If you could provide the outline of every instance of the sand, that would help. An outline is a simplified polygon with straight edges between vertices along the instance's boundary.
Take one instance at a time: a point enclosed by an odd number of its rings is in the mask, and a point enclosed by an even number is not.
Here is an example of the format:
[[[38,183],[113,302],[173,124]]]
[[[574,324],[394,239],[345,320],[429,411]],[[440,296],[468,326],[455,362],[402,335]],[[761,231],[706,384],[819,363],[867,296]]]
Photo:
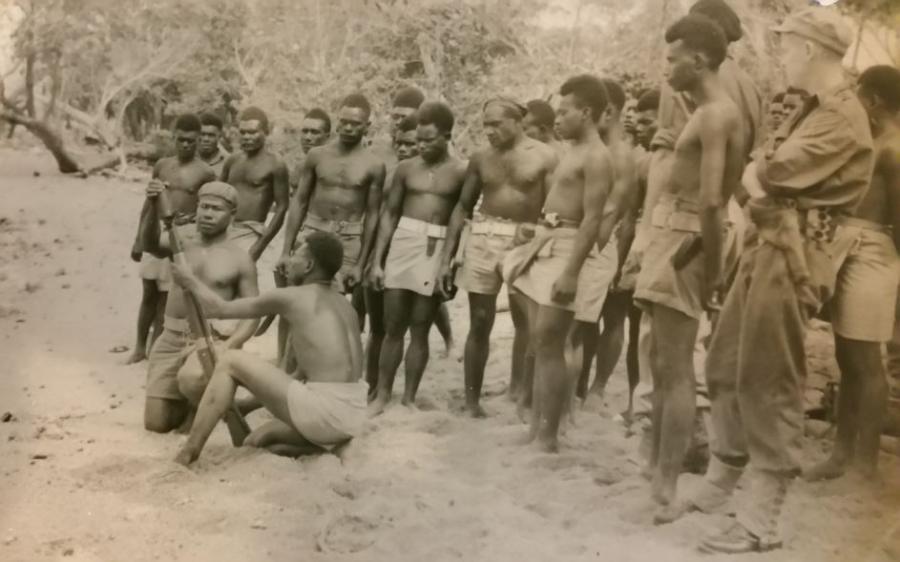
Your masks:
[[[295,461],[230,446],[224,427],[218,427],[201,459],[191,470],[170,461],[185,437],[145,433],[141,422],[146,363],[124,366],[127,353],[111,353],[113,347],[131,346],[140,287],[136,266],[128,257],[144,185],[120,180],[62,178],[42,152],[0,150],[0,409],[14,417],[0,426],[0,561],[272,561],[300,560],[419,561],[719,560],[788,561],[811,560],[900,560],[900,473],[896,457],[883,455],[883,483],[868,486],[850,478],[828,483],[796,485],[786,507],[787,548],[779,552],[730,558],[700,555],[694,548],[700,538],[727,523],[726,518],[693,514],[665,527],[653,527],[648,485],[640,476],[639,436],[628,437],[611,413],[625,407],[622,364],[612,378],[606,415],[582,411],[554,457],[512,443],[525,432],[504,394],[508,377],[512,322],[502,313],[495,327],[485,389],[489,420],[471,420],[462,415],[462,370],[457,355],[432,359],[421,387],[418,413],[396,405],[369,426],[340,459],[332,455]],[[810,332],[811,366],[820,377],[834,374],[827,325]],[[450,306],[457,337],[462,341],[468,328],[465,298],[462,294]],[[269,335],[254,341],[248,348],[269,357],[274,354],[274,339]],[[807,461],[821,458],[829,443],[809,439]],[[263,412],[249,417],[252,426],[266,419]],[[431,349],[442,349],[435,332]],[[698,477],[685,474],[683,487]]]

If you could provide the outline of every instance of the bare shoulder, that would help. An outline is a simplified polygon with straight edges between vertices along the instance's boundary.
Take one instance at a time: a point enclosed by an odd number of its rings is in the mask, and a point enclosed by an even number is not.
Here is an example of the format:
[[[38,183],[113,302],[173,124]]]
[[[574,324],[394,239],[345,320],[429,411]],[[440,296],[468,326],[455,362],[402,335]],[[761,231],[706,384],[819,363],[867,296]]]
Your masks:
[[[386,169],[384,159],[370,147],[366,147],[363,153],[367,171],[371,174],[384,174]]]
[[[522,143],[523,152],[527,154],[529,158],[533,158],[541,162],[544,167],[555,166],[559,159],[557,151],[553,149],[550,145],[544,143],[527,137]]]
[[[898,131],[876,140],[877,154],[877,163],[878,167],[893,174],[900,174],[900,129]]]
[[[448,161],[448,165],[451,172],[457,179],[461,181],[465,174],[467,167],[467,163],[461,159],[455,156],[451,156]]]

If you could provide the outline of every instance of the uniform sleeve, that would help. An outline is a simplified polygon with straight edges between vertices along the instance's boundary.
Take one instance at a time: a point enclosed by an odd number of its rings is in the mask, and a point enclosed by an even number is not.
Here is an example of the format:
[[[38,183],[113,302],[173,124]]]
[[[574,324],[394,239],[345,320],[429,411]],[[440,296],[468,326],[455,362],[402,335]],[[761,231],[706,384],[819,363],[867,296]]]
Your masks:
[[[859,148],[857,141],[850,123],[844,115],[834,109],[822,108],[806,118],[778,148],[765,154],[757,160],[758,166],[758,177],[766,191],[775,195],[785,191],[803,190],[819,184],[830,177],[846,164]]]

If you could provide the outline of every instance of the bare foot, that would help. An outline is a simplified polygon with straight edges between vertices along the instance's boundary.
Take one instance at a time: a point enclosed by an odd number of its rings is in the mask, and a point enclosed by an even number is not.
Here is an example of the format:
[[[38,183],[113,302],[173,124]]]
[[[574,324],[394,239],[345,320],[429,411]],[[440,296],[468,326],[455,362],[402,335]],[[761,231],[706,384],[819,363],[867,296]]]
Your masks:
[[[529,431],[513,440],[513,444],[523,446],[533,443],[536,437],[536,431],[529,430]]]
[[[546,453],[559,453],[559,448],[558,439],[555,437],[550,437],[548,438],[538,438],[537,443],[539,450]]]
[[[450,358],[455,347],[455,341],[452,339],[446,339],[445,342],[445,348],[441,355],[441,358]]]
[[[135,364],[143,361],[147,359],[146,350],[138,348],[140,349],[135,349],[125,362],[125,365]]]
[[[181,465],[186,467],[196,461],[199,456],[199,453],[194,451],[186,446],[179,451],[174,460],[177,463]]]
[[[470,405],[466,404],[466,409],[470,417],[478,419],[484,418],[488,417],[487,413],[480,404],[474,404]]]
[[[847,468],[847,462],[830,456],[829,458],[811,467],[803,472],[803,479],[810,482],[835,479],[844,475]]]
[[[583,409],[591,412],[600,413],[604,412],[605,406],[603,393],[589,392],[582,405]]]
[[[675,486],[667,481],[660,472],[655,472],[651,481],[651,498],[657,503],[665,506],[673,504],[675,500]]]
[[[667,505],[660,505],[653,516],[653,524],[658,525],[667,524],[673,522],[679,518],[686,512],[686,506],[682,503],[676,501],[672,501]]]
[[[367,412],[368,417],[372,418],[382,414],[385,410],[390,400],[389,398],[378,397],[368,405]]]

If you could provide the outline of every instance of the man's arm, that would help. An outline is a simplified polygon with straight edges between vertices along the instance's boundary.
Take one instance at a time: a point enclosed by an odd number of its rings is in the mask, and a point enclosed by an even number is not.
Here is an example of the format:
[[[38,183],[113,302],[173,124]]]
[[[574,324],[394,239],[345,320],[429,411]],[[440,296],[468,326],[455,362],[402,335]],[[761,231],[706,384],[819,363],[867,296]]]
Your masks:
[[[442,260],[442,267],[448,270],[451,266],[453,258],[457,252],[460,237],[466,218],[471,218],[476,204],[481,194],[483,187],[478,164],[479,157],[477,153],[469,162],[460,195],[449,220]]]
[[[143,252],[143,234],[145,221],[149,220],[148,216],[153,205],[149,198],[145,198],[143,202],[136,231],[135,239],[132,248],[132,254]],[[151,176],[151,181],[154,179],[158,179],[159,175],[160,162],[158,160],[154,165]]]
[[[357,263],[357,269],[360,273],[366,264],[375,242],[379,224],[383,191],[386,173],[384,163],[378,162],[369,179],[370,184],[367,194],[367,200],[362,239],[362,252]],[[361,272],[357,279],[361,276]]]
[[[228,301],[224,299],[204,284],[188,269],[174,262],[172,268],[173,281],[195,296],[207,317],[216,318],[258,319],[265,316],[280,314],[288,303],[283,293],[291,289],[276,289],[257,296],[243,297]]]
[[[757,160],[757,176],[763,189],[770,195],[779,196],[790,196],[820,183],[830,177],[846,163],[859,149],[859,144],[853,134],[849,134],[852,125],[844,115],[833,109],[824,109],[808,117],[777,149]]]
[[[242,254],[240,258],[245,258],[241,268],[241,272],[238,284],[237,297],[243,299],[251,299],[259,296],[256,264],[246,254]],[[238,324],[234,332],[225,343],[230,349],[240,349],[256,332],[259,322],[258,318],[244,319]]]
[[[637,168],[633,152],[629,151],[614,161],[615,171],[615,177],[612,189],[605,203],[598,236],[597,245],[600,252],[605,247],[612,235],[616,225],[620,224],[618,241],[618,268],[623,265],[634,237],[639,197],[638,177]]]
[[[305,219],[311,197],[317,181],[315,169],[319,150],[315,148],[309,152],[302,165],[296,191],[290,201],[285,232],[284,243],[282,251],[282,258],[290,255],[294,242]]]
[[[231,166],[238,155],[236,154],[232,154],[227,157],[224,162],[219,179],[221,181],[228,183],[228,180]]]
[[[272,219],[268,222],[262,235],[258,241],[252,246],[249,252],[254,261],[258,260],[265,249],[281,228],[284,223],[288,207],[289,191],[287,168],[283,161],[276,157],[276,165],[273,171],[272,183],[274,200],[274,210]]]
[[[606,204],[613,185],[612,165],[608,151],[603,150],[589,156],[586,160],[584,166],[583,217],[575,237],[572,253],[561,276],[565,281],[562,288],[558,287],[559,281],[553,287],[553,299],[567,302],[573,300],[577,284],[577,280],[584,262],[597,240],[604,216],[618,212],[614,205],[607,211]]]
[[[406,162],[401,162],[395,171],[392,185],[381,217],[374,252],[373,267],[379,269],[383,267],[386,251],[400,218],[406,187],[405,183],[406,167]]]
[[[885,150],[878,165],[885,180],[885,184],[887,192],[888,209],[891,210],[893,237],[896,248],[900,251],[900,150],[889,149]]]
[[[720,112],[704,112],[698,116],[700,122],[701,157],[700,172],[700,222],[703,247],[706,294],[703,305],[707,305],[710,298],[714,296],[720,285],[722,272],[723,227],[725,174],[727,149],[729,138],[729,131],[735,124]]]

